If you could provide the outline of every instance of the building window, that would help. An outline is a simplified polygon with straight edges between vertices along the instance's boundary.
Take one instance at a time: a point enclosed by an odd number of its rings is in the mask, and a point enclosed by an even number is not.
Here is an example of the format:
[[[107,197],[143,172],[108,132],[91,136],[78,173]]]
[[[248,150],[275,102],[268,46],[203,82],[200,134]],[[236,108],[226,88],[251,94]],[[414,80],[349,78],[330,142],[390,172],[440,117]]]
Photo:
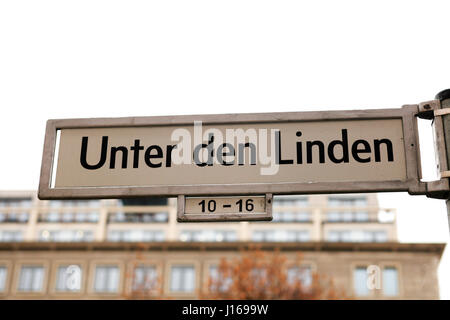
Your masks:
[[[112,230],[108,232],[108,241],[119,242],[159,242],[164,241],[165,237],[164,231],[158,230]]]
[[[108,217],[108,222],[111,223],[164,223],[168,222],[168,212],[141,213],[130,213],[119,212],[115,213],[110,213]]]
[[[366,211],[334,211],[334,210],[327,213],[327,221],[330,222],[363,222],[369,222],[369,213]]]
[[[352,235],[355,234],[351,231],[345,230],[340,232],[340,240],[343,242],[353,242],[357,240],[355,240],[356,238]]]
[[[276,222],[307,222],[311,221],[311,216],[309,212],[305,211],[282,211],[280,212],[273,212],[273,221]]]
[[[274,198],[273,206],[275,209],[273,213],[273,221],[278,222],[307,222],[311,220],[309,211],[300,210],[304,208],[308,206],[308,197],[278,196]]]
[[[170,290],[173,292],[178,292],[189,293],[194,291],[195,287],[195,270],[194,266],[188,265],[178,265],[176,266],[172,266],[171,270],[170,283]]]
[[[327,234],[327,241],[332,242],[339,242],[340,240],[340,236],[339,232],[335,231],[329,231]]]
[[[57,276],[56,287],[56,291],[65,292],[78,292],[81,290],[82,276],[82,268],[78,265],[62,265],[58,267]]]
[[[155,266],[144,266],[140,265],[142,266],[138,266],[134,269],[134,273],[132,290],[136,292],[148,292],[149,290],[153,290],[157,288],[158,282],[156,268]]]
[[[2,230],[4,231],[0,231],[0,242],[19,242],[23,240],[22,233],[22,231],[12,230]]]
[[[290,230],[288,231],[287,232],[287,241],[290,242],[306,242],[310,240],[310,238],[309,231],[300,230]],[[282,240],[280,241],[285,241],[283,240]]]
[[[39,241],[67,242],[90,242],[94,240],[94,236],[92,231],[86,230],[42,230],[39,235]]]
[[[369,213],[366,211],[357,211],[359,212],[355,212],[355,220],[358,222],[368,222],[369,220]]]
[[[295,220],[295,213],[291,211],[287,211],[287,212],[280,213],[282,214],[280,215],[284,221],[289,222],[294,222]]]
[[[311,287],[312,283],[312,271],[310,266],[296,266],[289,268],[287,271],[287,279],[288,283],[293,284],[294,284],[298,281],[300,281],[303,287],[308,288],[306,287]]]
[[[375,242],[386,242],[388,240],[387,233],[384,231],[377,231],[373,232],[373,237]]]
[[[331,230],[327,232],[327,241],[334,242],[386,242],[388,239],[386,231],[360,230]]]
[[[6,288],[7,271],[7,267],[3,266],[0,266],[0,292],[4,292]]]
[[[231,276],[226,276],[222,275],[217,265],[214,265],[209,267],[209,281],[210,285],[209,289],[214,292],[216,291],[223,292],[228,290],[231,286],[233,282],[233,280]]]
[[[205,242],[231,242],[237,240],[237,235],[236,231],[230,230],[183,230],[180,234],[180,241]]]
[[[268,280],[269,277],[267,268],[263,267],[255,267],[250,270],[250,274],[248,276],[251,280],[252,283],[256,290],[263,290],[265,286],[269,283]]]
[[[340,221],[340,216],[339,212],[331,211],[333,212],[328,212],[327,215],[327,220],[330,222],[336,222]]]
[[[354,285],[354,289],[355,295],[360,296],[368,296],[369,294],[369,289],[367,283],[368,276],[367,275],[367,271],[366,267],[358,267],[354,269],[353,279]]]
[[[120,271],[118,266],[112,265],[100,265],[96,267],[94,286],[95,292],[102,293],[114,293],[118,291],[120,276]]]
[[[27,213],[8,213],[0,212],[0,222],[19,223],[27,223],[29,218],[29,214]]]
[[[60,214],[56,212],[51,212],[49,213],[41,213],[39,216],[39,222],[50,222],[50,223],[54,222],[58,222],[60,219]]]
[[[394,267],[385,267],[383,270],[383,294],[386,296],[397,296],[399,292],[398,285],[398,273],[396,268]]]
[[[94,223],[99,221],[99,215],[98,211],[100,206],[100,200],[54,200],[50,202],[50,211],[47,213],[40,214],[39,219],[40,222],[55,222],[72,223],[76,222],[81,223]]]
[[[328,205],[331,207],[366,207],[367,205],[367,198],[363,196],[332,196],[328,197]]]
[[[3,198],[1,199],[0,200],[0,213],[4,213],[7,212],[12,215],[15,215],[19,216],[24,213],[27,213],[28,210],[22,210],[31,208],[31,202],[32,204],[31,198]]]
[[[98,200],[53,200],[51,201],[50,202],[50,207],[53,208],[75,208],[73,209],[80,208],[96,208],[100,207],[100,201]]]
[[[310,236],[309,231],[305,230],[255,230],[252,235],[252,240],[255,241],[279,242],[305,242],[310,240]]]
[[[19,278],[18,291],[25,292],[37,292],[42,291],[43,287],[44,275],[44,267],[39,265],[24,265],[21,269]]]
[[[307,207],[308,205],[308,197],[296,196],[275,196],[274,199],[273,203],[273,207]]]
[[[48,213],[41,213],[39,216],[39,222],[46,222],[53,223],[57,222],[62,223],[94,223],[98,222],[99,216],[99,212],[60,212],[62,213],[56,212],[50,212]]]
[[[335,196],[329,196],[328,199],[328,206],[332,208],[343,208],[339,210],[335,209],[327,213],[327,222],[369,222],[369,215],[368,211],[360,210],[356,210],[352,208],[362,208],[367,207],[367,197],[356,196],[358,197],[342,196],[337,197]]]

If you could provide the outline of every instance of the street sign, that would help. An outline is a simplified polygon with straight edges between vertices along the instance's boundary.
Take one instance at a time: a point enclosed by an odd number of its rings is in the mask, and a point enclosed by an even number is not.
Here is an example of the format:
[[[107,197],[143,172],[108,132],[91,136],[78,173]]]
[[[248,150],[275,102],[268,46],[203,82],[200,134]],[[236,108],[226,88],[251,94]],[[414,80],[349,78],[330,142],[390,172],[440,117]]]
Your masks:
[[[268,194],[263,196],[234,196],[212,197],[191,197],[179,196],[177,201],[178,209],[177,218],[178,222],[201,222],[206,221],[210,222],[227,221],[268,221],[272,220],[272,195]]]
[[[251,114],[238,114],[100,119],[81,119],[49,120],[47,125],[39,190],[39,199],[120,198],[146,196],[207,196],[279,194],[337,193],[351,192],[406,191],[412,194],[424,194],[426,186],[420,180],[420,168],[417,123],[418,104],[395,109]]]
[[[186,198],[185,211],[186,214],[208,214],[208,215],[240,213],[241,214],[265,213],[265,197],[261,196],[249,197],[237,197],[211,197],[207,198],[203,197],[192,197]]]

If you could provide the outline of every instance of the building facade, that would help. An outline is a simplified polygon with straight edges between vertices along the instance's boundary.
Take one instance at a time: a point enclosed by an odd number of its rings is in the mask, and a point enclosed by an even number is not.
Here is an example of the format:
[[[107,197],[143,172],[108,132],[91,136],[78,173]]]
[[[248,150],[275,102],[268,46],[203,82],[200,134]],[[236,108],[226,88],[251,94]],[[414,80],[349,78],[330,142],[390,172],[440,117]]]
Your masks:
[[[201,291],[207,289],[208,279],[215,276],[220,259],[238,257],[241,250],[255,244],[268,251],[280,250],[293,266],[298,253],[302,253],[302,277],[306,283],[311,282],[311,273],[316,272],[332,277],[337,287],[343,288],[348,296],[366,299],[439,299],[437,271],[444,244],[407,244],[397,242],[395,210],[380,208],[375,194],[284,196],[274,197],[272,222],[197,223],[176,223],[176,199],[146,199],[62,201],[39,201],[34,192],[4,191],[0,193],[0,299],[68,299],[133,298],[137,288],[145,288],[153,297],[189,299],[199,297]],[[375,286],[367,284],[372,271],[375,275]]]

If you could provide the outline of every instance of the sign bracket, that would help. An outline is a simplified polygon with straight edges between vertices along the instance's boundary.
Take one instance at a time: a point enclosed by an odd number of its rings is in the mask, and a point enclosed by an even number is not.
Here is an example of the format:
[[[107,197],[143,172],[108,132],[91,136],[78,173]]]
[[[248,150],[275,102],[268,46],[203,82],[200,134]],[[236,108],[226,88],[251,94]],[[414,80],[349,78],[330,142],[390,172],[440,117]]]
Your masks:
[[[425,195],[430,198],[441,199],[447,199],[450,195],[450,186],[449,182],[450,172],[447,161],[445,133],[443,121],[444,116],[450,114],[450,108],[443,108],[439,99],[429,101],[423,102],[419,104],[419,111],[417,115],[420,119],[432,120],[432,125],[436,150],[436,159],[437,163],[436,166],[440,180],[434,181],[426,182],[426,191]]]

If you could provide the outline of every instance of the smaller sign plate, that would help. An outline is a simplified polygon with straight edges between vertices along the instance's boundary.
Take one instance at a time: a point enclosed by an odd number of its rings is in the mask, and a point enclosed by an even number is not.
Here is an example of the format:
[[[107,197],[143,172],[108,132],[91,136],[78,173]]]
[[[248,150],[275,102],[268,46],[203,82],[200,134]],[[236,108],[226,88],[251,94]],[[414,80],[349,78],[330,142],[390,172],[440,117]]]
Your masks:
[[[268,221],[272,220],[272,194],[257,196],[240,196],[192,197],[178,196],[178,222],[199,222],[244,221]]]

